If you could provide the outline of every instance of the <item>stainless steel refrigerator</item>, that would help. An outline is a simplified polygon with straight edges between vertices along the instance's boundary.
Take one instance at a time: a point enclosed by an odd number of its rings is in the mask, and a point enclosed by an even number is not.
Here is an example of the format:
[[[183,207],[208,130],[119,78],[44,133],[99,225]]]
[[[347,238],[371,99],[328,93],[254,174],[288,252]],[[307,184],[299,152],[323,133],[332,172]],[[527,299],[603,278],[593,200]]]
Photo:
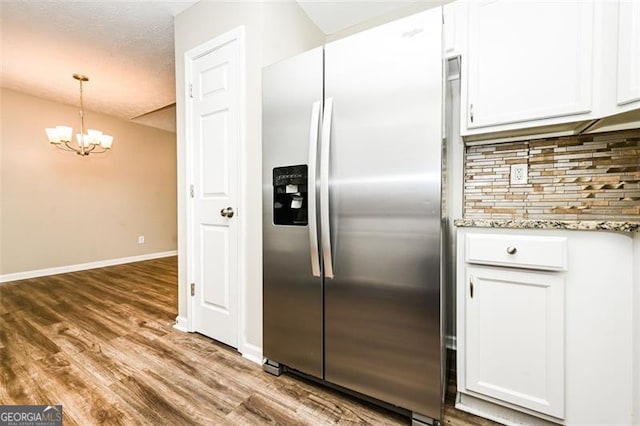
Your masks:
[[[443,88],[442,19],[440,7],[341,39],[263,69],[263,349],[266,359],[265,370],[276,372],[282,367],[414,413],[414,420],[440,419],[442,395],[441,295],[441,172]]]

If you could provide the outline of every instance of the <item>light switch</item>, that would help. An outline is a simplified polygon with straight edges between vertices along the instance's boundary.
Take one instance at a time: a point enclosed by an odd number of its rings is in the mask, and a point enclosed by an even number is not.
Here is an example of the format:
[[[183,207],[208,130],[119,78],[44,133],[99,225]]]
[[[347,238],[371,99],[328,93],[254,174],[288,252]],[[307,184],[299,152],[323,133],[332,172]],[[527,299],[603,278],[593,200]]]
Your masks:
[[[528,184],[528,164],[515,164],[511,165],[510,182],[512,184]]]

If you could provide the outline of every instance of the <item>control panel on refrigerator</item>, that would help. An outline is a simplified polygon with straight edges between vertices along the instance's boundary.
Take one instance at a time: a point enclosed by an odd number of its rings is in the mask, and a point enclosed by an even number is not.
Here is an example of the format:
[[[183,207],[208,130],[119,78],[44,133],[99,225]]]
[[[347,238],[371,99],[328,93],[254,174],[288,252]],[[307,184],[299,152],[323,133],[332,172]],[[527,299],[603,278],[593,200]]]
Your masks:
[[[305,226],[308,224],[308,193],[307,189],[308,179],[308,169],[307,165],[296,165],[294,166],[278,167],[273,169],[273,221],[274,225],[282,225]]]

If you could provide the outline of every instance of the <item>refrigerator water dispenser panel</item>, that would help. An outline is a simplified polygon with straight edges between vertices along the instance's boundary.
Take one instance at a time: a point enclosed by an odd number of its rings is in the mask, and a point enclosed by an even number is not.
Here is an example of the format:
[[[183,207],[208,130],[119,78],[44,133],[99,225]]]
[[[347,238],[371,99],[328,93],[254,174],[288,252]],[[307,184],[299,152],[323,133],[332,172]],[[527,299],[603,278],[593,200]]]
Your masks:
[[[273,169],[273,221],[274,225],[282,225],[305,226],[308,224],[308,193],[307,188],[308,176],[307,165],[294,165],[296,166],[278,167]]]

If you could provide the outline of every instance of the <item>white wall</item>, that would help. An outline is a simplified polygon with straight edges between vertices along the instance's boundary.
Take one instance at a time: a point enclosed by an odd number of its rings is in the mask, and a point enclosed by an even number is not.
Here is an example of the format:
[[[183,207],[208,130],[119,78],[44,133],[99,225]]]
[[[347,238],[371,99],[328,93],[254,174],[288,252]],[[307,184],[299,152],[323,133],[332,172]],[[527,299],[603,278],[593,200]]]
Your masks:
[[[246,346],[262,348],[262,239],[261,222],[262,218],[261,197],[261,75],[262,67],[325,43],[324,35],[308,18],[294,1],[272,2],[216,2],[202,0],[177,16],[175,22],[176,83],[177,97],[178,227],[178,273],[179,319],[186,318],[187,314],[188,291],[186,279],[186,206],[188,181],[185,166],[185,91],[184,58],[185,52],[239,26],[245,27],[245,131],[245,150],[240,152],[246,165],[247,175],[240,178],[245,181],[245,192],[243,201],[246,229],[245,251],[246,265],[244,288],[247,299],[244,309],[246,313],[244,335],[239,336],[241,353]]]

